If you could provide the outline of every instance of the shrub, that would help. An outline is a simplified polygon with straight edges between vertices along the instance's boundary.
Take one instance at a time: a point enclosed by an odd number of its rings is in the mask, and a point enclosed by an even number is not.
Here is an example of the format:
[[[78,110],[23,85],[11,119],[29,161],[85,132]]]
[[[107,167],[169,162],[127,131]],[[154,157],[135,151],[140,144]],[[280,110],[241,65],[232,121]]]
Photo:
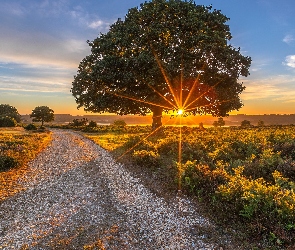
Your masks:
[[[30,123],[32,124],[29,124],[23,128],[27,129],[25,130],[37,130],[37,128],[34,124]]]
[[[153,151],[143,150],[135,150],[133,153],[133,158],[138,165],[143,165],[146,167],[158,167],[160,164],[159,158],[160,160],[160,158],[158,153]]]
[[[123,126],[123,127],[127,125],[125,121],[123,120],[115,120],[113,123],[114,126]]]
[[[286,178],[284,178],[277,170],[272,174],[275,181],[273,185],[267,182],[262,178],[254,179],[256,180],[249,179],[242,175],[243,167],[235,169],[235,174],[229,177],[229,181],[225,184],[220,185],[217,189],[217,192],[222,200],[229,202],[235,205],[236,211],[242,216],[248,218],[267,221],[268,219],[277,218],[284,222],[294,223],[295,215],[295,195],[294,191],[295,187],[295,183],[290,181]]]
[[[201,165],[194,162],[188,161],[183,167],[182,181],[185,187],[189,192],[196,193],[201,193],[207,196],[214,194],[218,186],[226,183],[228,176],[227,172],[223,169],[216,169],[212,170],[206,165]]]
[[[0,172],[6,171],[12,168],[17,166],[18,162],[12,157],[5,155],[0,155]]]
[[[88,120],[87,118],[84,118],[80,119],[74,119],[72,123],[69,123],[70,126],[76,127],[85,126],[87,124]]]
[[[7,117],[1,117],[0,120],[0,127],[13,127],[17,126],[17,123],[15,119],[11,117],[5,116]]]
[[[241,123],[241,127],[245,127],[243,128],[247,127],[250,127],[251,126],[251,122],[247,120],[243,120]]]
[[[97,123],[94,121],[90,121],[88,125],[88,127],[93,128],[97,127]]]

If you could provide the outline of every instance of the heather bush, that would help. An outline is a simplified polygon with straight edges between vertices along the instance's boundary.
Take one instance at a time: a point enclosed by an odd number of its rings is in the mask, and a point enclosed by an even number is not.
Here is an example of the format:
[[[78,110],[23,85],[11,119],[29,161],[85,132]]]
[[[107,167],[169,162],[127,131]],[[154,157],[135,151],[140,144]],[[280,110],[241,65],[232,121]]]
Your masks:
[[[188,190],[192,193],[198,194],[202,193],[202,195],[209,196],[213,195],[219,185],[226,183],[228,177],[228,173],[223,169],[217,169],[211,170],[208,165],[201,165],[194,162],[188,161],[181,167],[183,168],[182,179],[183,187]]]
[[[135,163],[139,165],[139,166],[152,167],[158,167],[160,164],[160,157],[158,153],[154,151],[142,150],[135,150],[133,153],[133,157],[135,161]]]
[[[29,124],[23,128],[27,129],[25,130],[37,130],[37,127],[32,123]]]
[[[10,156],[4,155],[0,155],[0,172],[6,171],[17,166],[18,163],[17,160]]]

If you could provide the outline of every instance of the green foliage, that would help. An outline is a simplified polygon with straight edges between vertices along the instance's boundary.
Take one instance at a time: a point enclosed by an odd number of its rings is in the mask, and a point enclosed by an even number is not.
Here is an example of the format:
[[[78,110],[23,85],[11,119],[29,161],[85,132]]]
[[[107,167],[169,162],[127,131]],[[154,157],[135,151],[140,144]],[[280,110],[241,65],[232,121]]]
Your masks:
[[[7,117],[14,118],[16,122],[20,122],[21,121],[21,117],[16,108],[7,104],[0,104],[0,118]]]
[[[6,171],[17,166],[18,163],[17,160],[10,156],[6,155],[1,155],[0,153],[0,172]]]
[[[37,130],[36,124],[35,126],[33,123],[31,123],[24,127],[26,130]]]
[[[264,122],[265,121],[259,120],[257,126],[262,127],[265,125]]]
[[[46,106],[39,106],[35,108],[29,116],[33,118],[33,122],[41,122],[41,126],[43,126],[44,122],[49,122],[54,120],[54,111],[48,107]]]
[[[151,112],[155,113],[154,124],[160,125],[162,111],[173,110],[183,105],[176,102],[182,94],[183,100],[187,99],[192,114],[211,114],[215,116],[226,116],[229,111],[241,108],[242,104],[239,96],[245,87],[238,80],[240,76],[248,76],[251,59],[241,55],[240,50],[227,43],[232,37],[227,23],[229,19],[218,10],[213,10],[211,6],[207,7],[196,4],[192,1],[177,1],[153,0],[142,4],[137,8],[133,8],[129,10],[124,20],[120,19],[112,25],[106,34],[102,34],[93,41],[88,43],[91,48],[91,54],[83,59],[80,64],[72,85],[72,93],[79,108],[83,106],[85,111],[117,113],[121,115],[132,114],[144,115]]]
[[[17,123],[15,119],[11,117],[6,116],[4,117],[0,117],[0,127],[13,127],[17,126]]]
[[[90,121],[88,125],[88,127],[92,128],[96,128],[97,127],[97,123],[94,121]]]
[[[183,175],[183,179],[184,187],[188,189],[191,192],[196,194],[200,194],[200,193],[204,196],[213,196],[218,186],[227,182],[228,177],[228,173],[223,169],[217,169],[211,170],[208,165],[200,165],[195,162],[188,161],[183,167],[184,170]]]
[[[88,124],[88,120],[87,118],[84,118],[80,119],[75,119],[68,125],[75,127],[79,127],[86,126],[87,122]]]
[[[153,151],[143,150],[135,150],[133,153],[133,157],[136,163],[137,164],[141,166],[143,165],[146,167],[158,167],[160,164],[160,158],[158,153]]]
[[[251,122],[247,120],[243,120],[241,123],[241,127],[250,127],[251,126]]]
[[[213,124],[214,127],[221,127],[225,125],[225,122],[221,116],[220,118],[219,116],[218,121],[214,121]]]
[[[113,123],[114,126],[123,126],[123,127],[127,125],[125,121],[123,120],[115,120]]]

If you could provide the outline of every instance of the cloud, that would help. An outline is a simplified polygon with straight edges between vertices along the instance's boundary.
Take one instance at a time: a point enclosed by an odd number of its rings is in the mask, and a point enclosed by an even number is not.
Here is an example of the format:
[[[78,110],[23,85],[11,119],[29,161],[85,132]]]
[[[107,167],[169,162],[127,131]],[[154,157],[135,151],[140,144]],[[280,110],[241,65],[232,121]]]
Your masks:
[[[31,92],[38,92],[42,93],[47,92],[59,92],[70,93],[71,83],[73,79],[72,74],[66,70],[47,67],[35,67],[33,71],[32,68],[28,68],[21,65],[13,64],[13,70],[9,70],[11,65],[6,66],[8,67],[3,66],[2,70],[7,70],[6,75],[0,75],[0,90],[5,91]]]
[[[94,29],[101,28],[105,26],[106,26],[106,22],[105,24],[102,20],[96,20],[98,21],[94,21],[89,24],[88,23],[88,27]]]
[[[246,87],[245,91],[241,95],[242,100],[257,100],[268,99],[269,101],[273,101],[278,100],[284,103],[294,102],[295,90],[293,87],[295,83],[295,76],[289,75],[280,75],[276,76],[262,79],[247,80],[243,81]]]
[[[294,42],[295,40],[294,36],[292,35],[287,35],[283,38],[283,42],[288,43],[286,44],[290,44]]]
[[[295,55],[290,55],[286,56],[285,62],[283,64],[288,66],[292,68],[295,68]]]
[[[27,66],[46,65],[53,66],[59,68],[77,68],[79,63],[84,57],[90,53],[89,47],[85,40],[81,39],[65,38],[61,38],[50,35],[43,32],[38,32],[30,33],[14,30],[10,30],[0,27],[0,32],[3,36],[0,36],[0,63],[13,63],[27,65]]]
[[[103,20],[97,16],[89,13],[90,12],[85,11],[81,6],[77,6],[72,10],[71,10],[68,12],[71,18],[79,23],[80,26],[85,27],[96,30],[99,29],[101,33],[102,32],[106,32],[109,29],[110,23],[109,21]]]

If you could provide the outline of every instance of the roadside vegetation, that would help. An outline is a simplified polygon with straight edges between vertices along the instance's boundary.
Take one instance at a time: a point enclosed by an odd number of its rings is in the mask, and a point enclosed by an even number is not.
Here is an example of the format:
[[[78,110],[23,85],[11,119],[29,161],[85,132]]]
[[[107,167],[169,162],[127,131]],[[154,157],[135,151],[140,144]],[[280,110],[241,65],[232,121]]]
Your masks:
[[[158,185],[162,186],[165,191],[174,192],[179,189],[199,200],[206,208],[209,216],[212,215],[217,223],[223,226],[232,226],[236,229],[241,229],[241,237],[249,240],[260,249],[294,249],[295,243],[295,126],[232,127],[203,129],[188,127],[165,127],[159,132],[150,135],[151,126],[119,126],[111,125],[91,127],[87,126],[75,127],[76,130],[82,130],[86,136],[104,148],[110,151],[118,160],[130,165],[136,165],[138,171],[151,173]]]
[[[25,129],[21,127],[16,127],[14,128],[0,128],[0,201],[20,191],[22,188],[18,182],[27,171],[27,163],[36,157],[37,154],[48,145],[51,139],[51,134],[48,132],[44,132],[36,130],[30,131]]]

